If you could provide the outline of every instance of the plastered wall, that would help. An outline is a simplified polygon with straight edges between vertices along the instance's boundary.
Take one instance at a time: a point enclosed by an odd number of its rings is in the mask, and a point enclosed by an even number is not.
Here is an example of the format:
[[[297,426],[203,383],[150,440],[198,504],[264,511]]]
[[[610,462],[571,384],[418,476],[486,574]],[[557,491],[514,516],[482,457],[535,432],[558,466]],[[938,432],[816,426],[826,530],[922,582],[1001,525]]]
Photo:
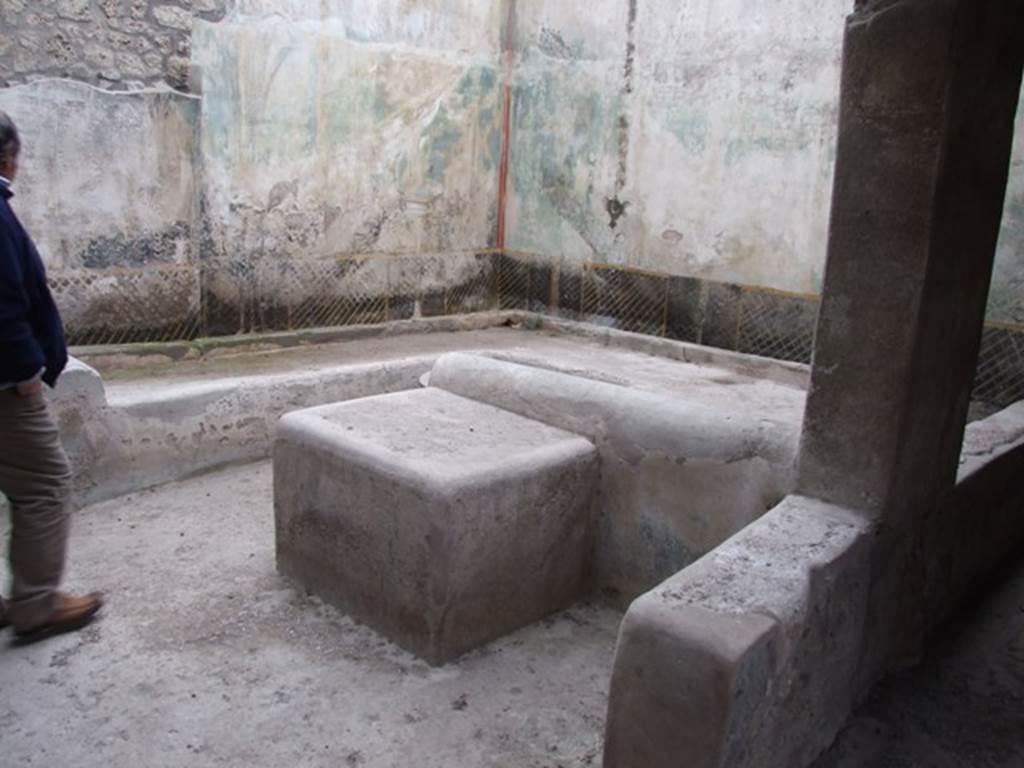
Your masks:
[[[732,0],[594,0],[584,8],[552,0],[386,0],[121,0],[5,0],[0,21],[18,34],[0,37],[0,103],[24,128],[26,152],[16,203],[53,271],[69,276],[61,299],[75,322],[115,324],[130,293],[136,310],[121,312],[120,323],[191,335],[277,327],[305,297],[326,291],[424,296],[452,285],[487,281],[474,255],[496,247],[499,209],[507,213],[504,247],[560,264],[602,263],[718,283],[758,286],[809,296],[819,291],[826,250],[842,23],[851,1],[782,0],[769,4]],[[992,293],[990,320],[1019,326],[1024,320],[1024,118],[1019,118],[1017,146]],[[336,259],[379,256],[401,260],[332,267]],[[500,195],[499,174],[506,140],[509,160],[506,200]],[[503,133],[503,90],[511,86],[509,130]],[[178,323],[165,316],[167,307],[179,307]]]
[[[587,8],[587,23],[576,24],[578,13],[555,1],[519,4],[515,131],[512,157],[514,188],[511,248],[579,260],[595,260],[708,279],[813,293],[820,285],[829,207],[842,22],[850,2],[795,0],[764,4],[727,0],[684,0],[680,2],[598,0]]]
[[[490,2],[440,1],[419,3],[276,3],[245,1],[224,22],[199,24],[194,35],[195,60],[202,72],[202,150],[204,177],[204,225],[213,251],[203,256],[257,259],[303,259],[367,253],[434,254],[484,249],[490,245],[495,227],[497,166],[500,150],[496,25]]]

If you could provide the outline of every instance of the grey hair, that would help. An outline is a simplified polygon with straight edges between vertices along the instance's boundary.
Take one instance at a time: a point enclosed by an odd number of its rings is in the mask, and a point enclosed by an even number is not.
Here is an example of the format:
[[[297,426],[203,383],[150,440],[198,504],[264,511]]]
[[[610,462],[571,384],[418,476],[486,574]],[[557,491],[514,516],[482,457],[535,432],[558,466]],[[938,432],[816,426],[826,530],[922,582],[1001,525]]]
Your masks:
[[[0,165],[5,165],[14,161],[17,157],[20,151],[21,145],[19,133],[12,119],[4,112],[0,110]]]

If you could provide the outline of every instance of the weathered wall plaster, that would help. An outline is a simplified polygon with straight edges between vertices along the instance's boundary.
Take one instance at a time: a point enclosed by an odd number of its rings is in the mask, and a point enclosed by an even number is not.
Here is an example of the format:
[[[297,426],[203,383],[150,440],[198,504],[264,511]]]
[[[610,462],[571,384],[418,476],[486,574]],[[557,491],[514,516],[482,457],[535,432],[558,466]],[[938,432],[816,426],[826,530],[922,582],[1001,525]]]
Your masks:
[[[567,263],[606,262],[682,276],[812,293],[819,291],[830,200],[840,33],[850,0],[787,0],[759,10],[739,1],[684,0],[680,3],[596,0],[584,12],[549,0],[432,0],[420,2],[220,0],[27,2],[11,0],[0,7],[0,23],[19,32],[0,41],[0,87],[0,100],[26,132],[26,159],[17,202],[53,271],[85,270],[60,290],[74,324],[110,328],[116,304],[139,304],[121,323],[144,330],[167,327],[167,306],[183,306],[180,286],[189,285],[189,298],[174,327],[185,335],[283,327],[280,319],[304,302],[379,295],[401,296],[403,317],[446,288],[491,280],[473,254],[497,244],[504,81],[512,82],[507,248]],[[990,320],[1020,325],[1024,317],[1024,109],[1022,113],[990,308]],[[23,82],[55,74],[115,89],[154,85],[204,89],[201,103],[160,95],[89,93],[60,80]],[[404,260],[337,263],[338,257],[393,255]],[[132,267],[131,277],[94,272],[109,266]]]
[[[50,268],[68,324],[90,343],[263,330],[300,317],[300,324],[341,322],[330,303],[350,296],[374,305],[344,317],[362,321],[481,308],[474,296],[489,279],[490,263],[472,256],[492,244],[497,212],[497,165],[501,150],[496,5],[488,0],[437,0],[431,3],[309,2],[272,3],[243,0],[225,17],[226,2],[124,5],[96,2],[7,6],[3,10],[26,36],[0,50],[0,60],[15,82],[53,71],[105,87],[104,91],[66,78],[0,88],[0,108],[9,111],[21,128],[26,148],[16,204]],[[71,70],[34,45],[34,33],[61,37],[68,24],[90,44],[118,45],[111,30],[125,29],[147,41],[169,23],[187,55],[191,81],[208,92],[199,100],[160,90],[114,93],[109,88],[161,81],[158,70],[129,83],[104,74],[106,58],[79,57]],[[339,257],[395,254],[411,258],[338,262]],[[385,295],[402,303],[381,314]],[[462,285],[454,304],[444,291]]]
[[[406,15],[376,11],[379,25],[363,17],[364,26],[349,24],[354,11],[324,11],[321,17],[236,14],[221,24],[199,24],[195,36],[196,58],[203,71],[203,152],[206,181],[206,221],[219,251],[230,257],[326,257],[345,254],[432,252],[486,248],[494,222],[494,186],[498,153],[497,77],[489,41],[478,33],[489,21],[486,9],[475,18],[443,18],[443,10],[433,7]],[[475,47],[467,50],[444,48],[460,22],[473,32],[462,41]],[[425,29],[444,28],[438,40],[423,40]],[[249,14],[264,3],[244,3]]]
[[[191,266],[193,212],[196,190],[194,167],[198,99],[168,90],[117,94],[72,80],[46,80],[0,90],[0,109],[12,115],[23,136],[23,150],[13,206],[36,241],[53,277],[70,276],[55,283],[65,321],[74,326],[109,326],[127,322],[154,327],[176,322],[199,309],[198,273]],[[138,296],[142,312],[133,312],[131,295]],[[131,292],[125,282],[135,280]]]
[[[758,9],[737,1],[685,0],[679,3],[596,0],[585,13],[550,1],[518,4],[508,248],[560,260],[608,262],[679,275],[807,293],[820,292],[830,205],[835,145],[841,34],[844,16],[853,9],[850,0],[788,0]],[[1018,140],[993,291],[992,320],[1021,323],[1024,308],[1024,108],[1018,118]]]
[[[196,187],[192,168],[199,100],[168,91],[150,91],[116,94],[70,80],[47,80],[0,91],[0,109],[9,113],[18,125],[23,139],[22,168],[15,186],[17,211],[52,269],[99,268],[160,263],[186,263],[190,251],[192,210]]]
[[[245,264],[262,273],[261,293],[294,303],[323,291],[322,265],[338,257],[372,254],[414,254],[426,257],[487,249],[495,231],[497,166],[500,150],[499,86],[495,55],[496,26],[490,2],[431,2],[410,11],[401,4],[244,2],[224,23],[198,25],[195,35],[196,60],[203,77],[202,147],[204,176],[202,260]],[[335,289],[355,297],[384,293],[389,264],[375,261],[356,264]],[[465,269],[426,270],[438,283],[463,281],[478,265],[465,261]],[[210,287],[222,301],[230,301],[237,287],[231,280]]]
[[[634,0],[600,0],[587,8],[587,23],[577,24],[580,14],[547,1],[520,6],[512,167],[511,249],[573,259],[624,264],[675,274],[807,292],[818,290],[828,219],[842,22],[851,5],[847,0],[788,0],[758,9],[737,1],[686,0],[680,3],[639,3]]]
[[[610,261],[618,245],[615,231],[610,228],[606,201],[615,196],[619,117],[623,110],[623,63],[626,50],[627,4],[619,0],[600,0],[590,5],[584,20],[576,10],[550,1],[519,5],[515,22],[515,52],[507,246],[513,250],[560,256],[579,261]]]

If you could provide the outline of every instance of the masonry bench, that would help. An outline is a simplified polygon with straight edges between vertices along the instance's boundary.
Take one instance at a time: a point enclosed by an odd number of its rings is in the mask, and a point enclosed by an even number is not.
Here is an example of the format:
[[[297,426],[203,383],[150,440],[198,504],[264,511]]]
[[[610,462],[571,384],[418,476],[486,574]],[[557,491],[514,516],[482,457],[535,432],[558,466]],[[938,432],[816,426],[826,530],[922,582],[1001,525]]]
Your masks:
[[[587,569],[592,547],[592,493],[597,484],[598,460],[594,446],[583,437],[438,389],[429,388],[369,398],[292,413],[281,419],[274,449],[274,493],[278,568],[282,573],[434,665],[444,663],[473,648],[569,606],[588,593]]]

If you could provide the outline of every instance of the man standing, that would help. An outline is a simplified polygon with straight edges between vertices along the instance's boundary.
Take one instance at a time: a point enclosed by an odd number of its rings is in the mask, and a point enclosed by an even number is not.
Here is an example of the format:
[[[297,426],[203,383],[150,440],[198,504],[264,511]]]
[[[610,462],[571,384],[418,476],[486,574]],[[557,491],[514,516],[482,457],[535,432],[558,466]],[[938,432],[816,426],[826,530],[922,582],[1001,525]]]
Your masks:
[[[10,207],[11,186],[17,174],[21,143],[16,127],[6,114],[0,111],[0,491],[8,498],[12,509],[10,550],[13,590],[10,602],[0,601],[0,625],[13,624],[18,644],[30,643],[52,635],[79,629],[89,623],[103,605],[100,595],[75,596],[58,591],[64,568],[69,520],[70,467],[60,442],[59,431],[43,395],[43,383],[53,387],[68,361],[61,319],[46,283],[45,271],[37,250]]]

